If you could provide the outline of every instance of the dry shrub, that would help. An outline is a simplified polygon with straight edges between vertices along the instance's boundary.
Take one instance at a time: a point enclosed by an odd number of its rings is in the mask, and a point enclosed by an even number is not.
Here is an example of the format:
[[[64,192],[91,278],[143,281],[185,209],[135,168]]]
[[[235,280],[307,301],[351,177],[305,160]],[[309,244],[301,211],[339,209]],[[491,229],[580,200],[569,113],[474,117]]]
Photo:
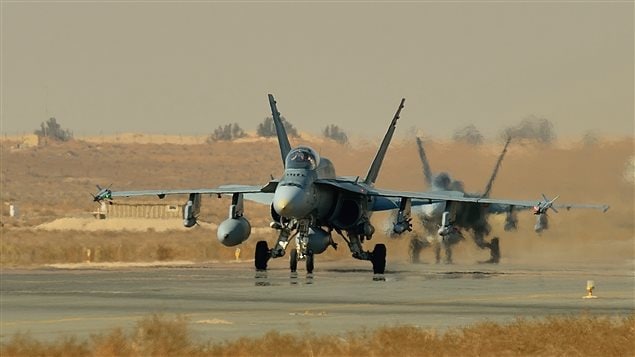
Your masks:
[[[132,356],[132,344],[121,328],[117,328],[108,333],[92,336],[91,341],[94,347],[92,352],[94,356],[98,357],[121,356]]]
[[[47,349],[46,345],[36,340],[28,333],[19,333],[14,335],[8,343],[2,345],[2,349],[0,351],[0,355],[20,357],[25,356],[44,356]]]
[[[79,341],[74,337],[62,337],[58,342],[46,343],[40,342],[34,339],[29,333],[25,334],[17,334],[13,336],[11,340],[0,348],[0,356],[7,357],[75,357],[90,356],[89,343],[84,341]]]
[[[195,348],[190,338],[187,321],[184,317],[177,317],[174,319],[169,319],[159,314],[154,314],[139,321],[136,326],[136,332],[132,338],[131,349],[133,355],[150,356],[184,356],[191,355]]]
[[[91,353],[86,356],[104,357],[109,356],[192,356],[197,354],[201,347],[194,344],[190,337],[187,319],[181,316],[171,319],[161,314],[154,314],[138,321],[132,333],[128,335],[120,328],[115,329],[108,333],[91,336]]]
[[[194,229],[187,232],[130,232],[126,231],[106,232],[18,230],[5,231],[0,236],[0,266],[5,267],[28,266],[61,263],[80,263],[87,259],[87,249],[91,249],[91,262],[136,262],[182,260],[198,262],[213,260],[234,260],[234,249],[229,249],[221,245],[215,238],[215,233],[210,230]],[[245,242],[241,248],[243,257],[252,256],[256,240]]]
[[[331,335],[318,336],[310,332],[305,332],[300,336],[270,332],[259,338],[243,338],[215,345],[207,351],[212,356],[250,356],[255,355],[274,356],[495,356],[553,356],[557,355],[572,356],[630,356],[635,354],[635,320],[633,316],[618,319],[587,316],[580,317],[550,317],[545,320],[531,320],[519,319],[509,324],[502,324],[491,322],[483,322],[470,327],[451,329],[444,333],[411,326],[384,327],[373,331],[363,329],[358,332],[349,332],[343,336]]]
[[[173,259],[174,256],[173,249],[170,247],[160,244],[157,248],[156,252],[157,258],[157,260],[161,261],[165,261]]]
[[[17,334],[0,348],[0,355],[5,356],[216,356],[342,356],[554,356],[635,356],[635,314],[627,317],[566,316],[532,320],[522,319],[506,324],[483,322],[468,327],[451,329],[443,333],[411,326],[384,327],[374,330],[364,329],[339,335],[333,334],[318,335],[306,328],[301,328],[299,334],[287,334],[271,331],[258,338],[242,337],[232,341],[199,343],[192,340],[188,327],[188,321],[185,317],[168,318],[160,314],[155,314],[138,321],[133,333],[127,334],[119,328],[107,333],[92,336],[89,341],[81,342],[71,337],[62,338],[57,342],[47,343],[39,342],[27,334]]]

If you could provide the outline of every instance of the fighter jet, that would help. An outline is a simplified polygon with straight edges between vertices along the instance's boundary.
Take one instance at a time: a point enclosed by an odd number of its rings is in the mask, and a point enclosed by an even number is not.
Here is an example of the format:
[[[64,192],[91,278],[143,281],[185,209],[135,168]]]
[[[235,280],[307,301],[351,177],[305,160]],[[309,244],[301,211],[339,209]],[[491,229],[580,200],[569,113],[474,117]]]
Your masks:
[[[490,258],[483,263],[498,263],[500,259],[499,239],[495,237],[489,242],[484,238],[490,233],[491,229],[487,219],[490,214],[506,214],[504,231],[516,230],[518,221],[516,214],[518,210],[529,209],[537,216],[537,222],[534,228],[537,233],[547,228],[548,223],[546,213],[548,209],[558,212],[554,207],[554,202],[558,197],[550,200],[543,194],[543,200],[538,202],[533,206],[506,204],[502,201],[495,203],[488,204],[469,202],[447,201],[434,204],[417,206],[413,209],[424,227],[425,237],[417,234],[410,237],[409,254],[411,262],[418,263],[421,250],[429,246],[433,246],[437,264],[441,259],[440,252],[442,247],[445,251],[445,263],[452,263],[452,246],[464,239],[464,233],[470,233],[475,243],[480,249],[490,249]],[[466,193],[462,182],[453,180],[448,173],[443,172],[436,175],[432,173],[421,139],[416,138],[420,158],[427,187],[434,193],[467,197],[477,199],[488,198],[491,192],[493,184],[511,141],[510,136],[506,141],[503,149],[498,158],[493,171],[482,193]],[[597,205],[577,205],[563,205],[566,209],[575,208],[594,208],[606,211],[609,206]]]
[[[441,247],[445,252],[445,263],[452,263],[452,246],[464,239],[463,232],[470,233],[476,245],[482,249],[490,249],[491,258],[486,262],[498,263],[500,256],[498,237],[489,242],[484,238],[492,230],[487,221],[487,216],[491,213],[507,213],[505,230],[515,229],[517,222],[514,211],[509,209],[509,207],[496,204],[486,206],[472,203],[466,203],[454,204],[447,208],[445,203],[415,207],[415,214],[424,227],[425,237],[418,234],[411,236],[409,248],[410,261],[418,264],[421,250],[429,246],[434,247],[437,264],[441,259]],[[463,194],[469,197],[488,197],[511,140],[508,138],[486,185],[483,193],[465,193],[463,182],[452,179],[450,175],[444,172],[434,175],[432,171],[421,139],[417,137],[416,140],[420,159],[422,164],[426,187],[436,193],[457,194]]]
[[[372,239],[375,229],[370,220],[371,214],[376,211],[399,209],[392,229],[398,234],[411,229],[410,208],[414,206],[456,200],[462,201],[469,198],[442,194],[398,191],[381,189],[374,186],[405,101],[402,99],[365,177],[337,177],[332,162],[307,146],[300,146],[292,149],[284,127],[273,95],[269,94],[269,102],[276,130],[284,171],[280,179],[271,181],[264,186],[228,185],[215,188],[163,190],[119,191],[106,190],[94,197],[106,199],[136,196],[155,195],[162,199],[167,195],[188,194],[188,199],[183,210],[183,225],[190,228],[196,224],[200,211],[201,195],[214,194],[218,196],[232,195],[228,218],[219,224],[216,237],[225,246],[237,246],[249,238],[251,227],[244,214],[243,201],[247,199],[270,205],[272,222],[271,227],[279,231],[276,243],[270,249],[268,242],[264,240],[257,242],[255,252],[255,270],[266,270],[269,260],[284,256],[289,245],[293,243],[289,257],[289,267],[292,272],[296,271],[298,262],[305,260],[307,274],[314,271],[314,256],[336,246],[332,233],[336,232],[347,244],[353,258],[371,261],[374,274],[384,274],[386,262],[386,248],[384,244],[375,244],[373,251],[364,249],[364,242]]]
[[[280,232],[277,241],[270,249],[267,241],[257,241],[255,255],[255,269],[266,271],[269,259],[283,257],[290,242],[294,243],[290,253],[290,270],[296,272],[298,261],[305,260],[307,274],[314,271],[314,256],[323,253],[328,247],[336,247],[331,233],[335,232],[344,239],[354,258],[371,261],[375,274],[384,274],[386,261],[386,248],[384,244],[376,244],[372,251],[364,250],[364,242],[372,239],[375,229],[370,221],[371,212],[398,208],[410,200],[400,192],[385,190],[379,191],[373,188],[406,99],[402,99],[365,178],[337,177],[332,162],[307,146],[300,146],[292,149],[280,116],[274,96],[269,94],[269,102],[277,134],[284,171],[280,180],[272,180],[265,186],[229,185],[208,189],[191,189],[124,191],[101,190],[94,198],[98,200],[147,195],[156,195],[160,198],[174,194],[186,194],[190,196],[183,209],[183,225],[190,228],[196,224],[200,212],[201,194],[232,195],[229,217],[218,226],[217,239],[226,246],[235,246],[244,242],[250,235],[251,225],[244,215],[243,202],[245,198],[271,205],[272,227]],[[432,203],[435,199],[419,199],[417,204]],[[399,221],[394,224],[406,224]]]

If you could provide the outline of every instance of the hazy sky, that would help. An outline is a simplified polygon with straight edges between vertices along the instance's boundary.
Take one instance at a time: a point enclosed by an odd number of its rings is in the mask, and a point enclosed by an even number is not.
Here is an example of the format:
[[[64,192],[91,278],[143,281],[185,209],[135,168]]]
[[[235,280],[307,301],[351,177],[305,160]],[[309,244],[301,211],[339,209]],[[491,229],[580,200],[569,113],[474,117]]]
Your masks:
[[[590,130],[609,135],[634,135],[634,2],[407,2],[286,3],[282,2],[133,2],[74,2],[50,3],[2,2],[1,47],[2,133],[31,132],[51,115],[77,135],[101,133],[132,132],[179,134],[207,134],[220,125],[237,121],[245,130],[253,130],[270,113],[266,93],[275,93],[281,111],[299,130],[319,133],[326,124],[336,123],[352,135],[381,136],[402,96],[407,101],[397,133],[402,135],[415,127],[432,136],[448,137],[458,128],[473,123],[488,137],[532,114],[551,119],[559,136],[578,136]]]

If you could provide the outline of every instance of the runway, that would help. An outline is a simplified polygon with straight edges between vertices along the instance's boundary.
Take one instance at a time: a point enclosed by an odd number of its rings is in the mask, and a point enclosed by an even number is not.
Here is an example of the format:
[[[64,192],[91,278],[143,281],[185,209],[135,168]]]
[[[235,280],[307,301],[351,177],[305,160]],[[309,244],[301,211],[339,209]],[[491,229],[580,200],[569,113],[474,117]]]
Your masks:
[[[63,269],[50,267],[34,270],[2,270],[0,338],[3,342],[17,332],[29,332],[37,339],[48,340],[71,335],[84,337],[116,327],[131,328],[137,320],[155,312],[186,315],[195,338],[219,340],[260,335],[269,330],[289,332],[310,330],[317,333],[343,333],[363,327],[369,328],[405,324],[441,329],[454,326],[463,326],[487,319],[493,321],[511,321],[517,317],[541,317],[554,314],[578,314],[583,312],[606,315],[635,313],[635,282],[632,264],[617,266],[535,266],[445,265],[394,263],[389,265],[383,279],[374,279],[369,263],[347,260],[339,262],[320,262],[313,277],[307,277],[301,269],[296,276],[291,275],[282,261],[276,261],[267,273],[255,273],[252,262],[195,264],[179,266],[126,267],[108,268],[93,265],[73,266]],[[597,299],[583,299],[587,280],[595,280]]]

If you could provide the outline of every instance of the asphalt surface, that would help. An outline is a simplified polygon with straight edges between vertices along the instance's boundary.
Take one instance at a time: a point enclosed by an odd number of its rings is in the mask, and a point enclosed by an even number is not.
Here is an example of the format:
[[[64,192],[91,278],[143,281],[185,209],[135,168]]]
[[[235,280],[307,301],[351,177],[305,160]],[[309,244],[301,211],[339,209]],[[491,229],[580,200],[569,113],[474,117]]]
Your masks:
[[[349,260],[338,262],[319,263],[312,278],[299,269],[298,275],[291,275],[282,262],[271,265],[272,269],[265,273],[253,272],[253,263],[212,263],[200,265],[138,267],[102,267],[95,265],[80,265],[32,270],[2,270],[0,282],[0,340],[5,341],[17,332],[30,332],[36,339],[49,340],[64,336],[86,337],[115,327],[132,328],[137,320],[156,312],[171,316],[178,313],[187,317],[195,337],[217,341],[245,336],[258,336],[270,330],[289,332],[343,333],[356,329],[406,324],[439,329],[467,325],[484,320],[499,321],[512,321],[517,317],[543,317],[548,315],[577,314],[625,315],[635,313],[635,280],[633,264],[611,265],[526,266],[478,265],[389,264],[385,276],[374,277],[368,263]],[[597,299],[584,299],[587,280],[595,280]]]

